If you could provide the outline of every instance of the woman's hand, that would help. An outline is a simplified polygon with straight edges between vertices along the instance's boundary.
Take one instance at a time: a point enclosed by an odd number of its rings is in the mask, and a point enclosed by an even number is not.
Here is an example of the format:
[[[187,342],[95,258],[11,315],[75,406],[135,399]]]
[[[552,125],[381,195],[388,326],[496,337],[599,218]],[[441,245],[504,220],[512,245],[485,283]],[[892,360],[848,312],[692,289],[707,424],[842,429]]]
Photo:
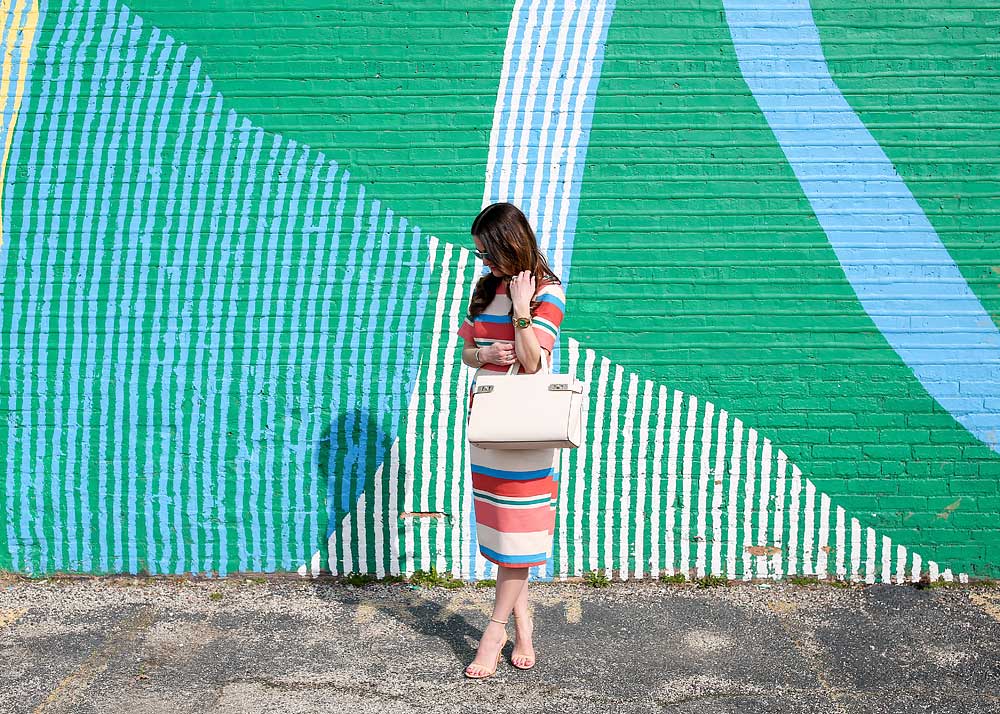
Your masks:
[[[502,342],[496,342],[479,349],[479,354],[481,361],[485,363],[491,363],[501,365],[510,365],[515,361],[516,357],[514,344]]]
[[[513,306],[515,316],[519,315],[526,316],[530,314],[530,303],[535,293],[535,278],[531,271],[525,270],[512,276],[509,285],[509,293]]]

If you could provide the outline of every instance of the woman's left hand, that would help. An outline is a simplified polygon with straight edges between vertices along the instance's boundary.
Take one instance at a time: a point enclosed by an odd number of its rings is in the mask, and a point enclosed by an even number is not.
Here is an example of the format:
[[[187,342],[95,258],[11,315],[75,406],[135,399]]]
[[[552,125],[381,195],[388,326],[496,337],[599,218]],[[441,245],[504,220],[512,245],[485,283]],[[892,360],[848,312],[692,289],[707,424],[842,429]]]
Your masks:
[[[531,271],[525,270],[512,276],[509,285],[509,291],[515,314],[524,315],[529,314],[530,308],[530,303],[535,293],[535,279]]]

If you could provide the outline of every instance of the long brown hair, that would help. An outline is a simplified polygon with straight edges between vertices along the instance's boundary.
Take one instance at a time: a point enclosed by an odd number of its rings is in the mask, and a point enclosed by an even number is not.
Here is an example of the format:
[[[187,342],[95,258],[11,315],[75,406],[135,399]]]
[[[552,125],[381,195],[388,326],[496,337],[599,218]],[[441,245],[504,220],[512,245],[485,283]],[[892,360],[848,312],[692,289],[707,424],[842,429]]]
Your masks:
[[[521,210],[511,203],[500,202],[491,204],[482,210],[473,221],[470,233],[481,241],[492,262],[508,277],[524,270],[529,270],[535,276],[537,292],[542,283],[561,283],[560,279],[551,270],[543,253],[539,250],[536,238],[527,218]],[[480,314],[491,302],[501,281],[505,279],[488,272],[480,277],[475,287],[470,303],[468,314],[470,320]],[[513,316],[513,305],[508,314]],[[532,299],[532,307],[538,302]]]

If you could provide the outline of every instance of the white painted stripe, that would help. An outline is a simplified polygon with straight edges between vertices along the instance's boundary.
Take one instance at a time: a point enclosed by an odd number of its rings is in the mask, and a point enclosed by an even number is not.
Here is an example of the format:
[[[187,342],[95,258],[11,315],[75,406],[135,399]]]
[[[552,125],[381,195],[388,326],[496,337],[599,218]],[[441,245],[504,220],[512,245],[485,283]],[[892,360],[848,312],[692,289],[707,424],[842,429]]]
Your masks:
[[[892,579],[891,572],[892,545],[891,539],[887,536],[881,536],[881,564],[882,568],[881,575],[881,582],[886,583],[890,583]]]
[[[826,579],[829,573],[828,559],[829,543],[829,535],[830,529],[829,525],[831,501],[827,494],[822,493],[820,500],[820,515],[819,536],[816,563],[816,575],[821,579]]]
[[[614,553],[613,549],[617,525],[620,521],[615,506],[614,495],[616,479],[616,469],[620,457],[617,448],[617,438],[619,431],[619,408],[621,401],[621,391],[623,367],[616,363],[610,401],[611,413],[609,422],[608,443],[607,448],[604,453],[605,472],[604,495],[604,525],[605,529],[603,561],[605,567],[609,572],[609,578],[612,577],[611,572],[615,567]]]
[[[761,455],[760,490],[758,502],[756,546],[767,546],[771,544],[768,542],[770,485],[770,476],[772,461],[772,452],[770,439],[764,437]],[[768,577],[768,558],[766,554],[756,556],[756,576],[762,578]]]
[[[803,571],[805,575],[815,575],[814,563],[815,527],[815,496],[816,492],[815,485],[807,479],[804,486],[806,491],[803,536]]]
[[[693,451],[694,437],[698,407],[698,400],[693,395],[689,395],[687,408],[682,475],[682,496],[680,534],[679,538],[680,552],[680,571],[686,579],[691,577],[690,569],[690,523],[692,494],[693,488],[692,481]]]
[[[706,526],[708,482],[711,478],[710,467],[710,452],[712,441],[712,426],[714,414],[714,404],[707,401],[704,404],[704,415],[702,423],[702,436],[699,463],[699,474],[697,508],[696,534],[695,539],[697,543],[695,568],[697,577],[703,577],[706,573],[706,541],[707,537]]]
[[[753,502],[756,484],[757,460],[757,442],[758,434],[755,428],[750,427],[747,434],[746,466],[746,476],[744,484],[743,517],[743,527],[741,547],[742,565],[742,580],[750,580],[753,576],[751,560],[751,554],[747,549],[753,542],[752,528]]]
[[[800,498],[802,483],[801,471],[793,463],[792,468],[792,484],[790,494],[789,519],[788,558],[787,574],[792,575],[798,574],[800,565],[798,555],[799,541],[799,528],[801,507]]]
[[[574,573],[583,574],[584,570],[584,536],[583,525],[584,503],[584,491],[589,477],[591,487],[595,478],[594,468],[589,468],[585,441],[577,451],[577,467],[574,499],[575,517],[575,546]],[[596,357],[596,353],[590,349],[585,350],[585,361],[583,373],[586,384],[586,398],[583,408],[583,416],[584,434],[590,435],[596,433],[593,416],[594,409],[593,402],[593,379]],[[592,552],[593,548],[589,548],[587,552]],[[597,516],[591,515],[591,520]]]
[[[845,520],[845,512],[842,506],[836,506],[836,570],[837,578],[841,580],[846,579],[845,552],[846,531]]]
[[[595,466],[590,468],[590,506],[589,510],[590,522],[588,556],[588,570],[596,571],[598,567],[598,541],[597,532],[598,528],[600,481],[601,474],[597,464],[602,464],[605,460],[605,455],[602,449],[602,442],[605,419],[607,379],[610,362],[607,358],[601,356],[600,371],[597,378],[598,391],[594,406],[594,413],[592,439],[592,462]]]
[[[783,550],[785,546],[785,542],[783,530],[784,526],[784,510],[787,463],[787,456],[783,450],[779,448],[777,452],[777,461],[778,471],[775,486],[775,498],[774,521],[772,535],[772,542],[780,550],[772,555],[772,569],[776,579],[784,578],[783,555]]]
[[[851,517],[851,557],[850,561],[851,565],[850,579],[855,582],[860,580],[861,544],[861,530],[860,523],[856,517]]]
[[[619,511],[617,536],[619,540],[619,568],[622,580],[627,580],[630,571],[629,555],[635,546],[633,533],[638,533],[637,529],[632,532],[630,515],[638,510],[632,507],[631,500],[632,465],[635,458],[633,437],[635,433],[634,419],[636,404],[637,384],[638,378],[635,372],[629,372],[623,434],[622,450],[619,459],[621,463],[621,494],[619,500]]]
[[[660,571],[663,567],[663,561],[660,554],[660,520],[661,466],[663,462],[663,448],[665,440],[667,392],[666,386],[661,384],[658,389],[657,406],[657,421],[654,442],[653,469],[651,487],[650,520],[651,544],[650,542],[651,562],[650,575],[655,578],[659,576]]]
[[[726,440],[728,420],[728,412],[724,409],[720,409],[717,427],[716,441],[717,445],[713,477],[712,524],[713,537],[711,572],[714,576],[719,576],[723,573],[721,553],[723,541],[722,511],[723,493],[723,484],[725,477]]]
[[[646,488],[648,477],[648,465],[649,425],[651,413],[651,406],[653,382],[645,378],[643,382],[643,396],[639,432],[638,472],[636,476],[636,487],[633,550],[633,555],[635,563],[634,577],[642,578],[648,565],[645,554],[648,537],[645,526],[648,516],[646,501]]]
[[[668,576],[675,574],[676,560],[674,531],[676,518],[675,511],[677,476],[678,447],[680,439],[680,428],[682,392],[674,389],[667,464],[667,500],[665,505],[664,546],[664,551],[663,569]]]
[[[727,547],[727,579],[735,579],[736,575],[737,519],[736,507],[741,461],[743,424],[740,419],[734,417],[733,436],[733,448],[731,453],[728,509],[727,516],[727,531],[726,535]]]

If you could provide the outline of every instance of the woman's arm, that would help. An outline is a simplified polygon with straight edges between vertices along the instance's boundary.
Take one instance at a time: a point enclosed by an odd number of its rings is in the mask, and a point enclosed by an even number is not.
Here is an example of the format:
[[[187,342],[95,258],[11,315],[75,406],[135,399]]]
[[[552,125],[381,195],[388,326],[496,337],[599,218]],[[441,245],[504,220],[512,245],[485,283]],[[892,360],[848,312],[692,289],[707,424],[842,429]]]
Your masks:
[[[464,338],[465,345],[462,351],[462,359],[463,363],[471,367],[476,368],[482,366],[483,362],[478,362],[476,359],[476,353],[478,348],[475,344],[474,339]]]
[[[541,369],[541,361],[543,350],[534,331],[531,327],[525,328],[515,328],[515,350],[518,360],[522,366],[522,371],[526,373],[535,373]],[[522,313],[515,309],[513,317],[530,317],[528,310]],[[549,359],[547,351],[545,357]]]

